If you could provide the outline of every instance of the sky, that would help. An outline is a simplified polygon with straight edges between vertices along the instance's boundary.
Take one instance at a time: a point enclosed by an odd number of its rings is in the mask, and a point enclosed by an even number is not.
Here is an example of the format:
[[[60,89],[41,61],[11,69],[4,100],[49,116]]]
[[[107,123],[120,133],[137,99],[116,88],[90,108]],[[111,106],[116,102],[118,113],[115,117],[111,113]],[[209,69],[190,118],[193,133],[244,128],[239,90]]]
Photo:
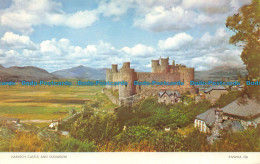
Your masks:
[[[211,69],[217,66],[231,66],[238,67],[243,65],[240,56],[242,49],[228,43],[229,37],[235,34],[225,27],[225,22],[227,17],[237,13],[239,8],[244,5],[249,4],[251,0],[72,0],[0,0],[0,64],[6,67],[15,66],[34,66],[45,69],[50,72],[82,65],[94,68],[108,68],[113,64],[119,64],[120,67],[123,62],[131,62],[131,67],[139,71],[151,71],[150,62],[161,57],[168,57],[176,63],[185,65],[188,67],[193,67],[198,71]]]

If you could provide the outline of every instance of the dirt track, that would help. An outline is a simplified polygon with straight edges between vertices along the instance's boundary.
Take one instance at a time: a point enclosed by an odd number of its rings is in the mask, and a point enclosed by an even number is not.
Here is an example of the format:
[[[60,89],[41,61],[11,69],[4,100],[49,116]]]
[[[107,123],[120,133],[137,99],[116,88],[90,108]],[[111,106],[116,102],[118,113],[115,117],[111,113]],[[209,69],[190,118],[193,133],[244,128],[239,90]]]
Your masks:
[[[19,122],[24,123],[29,123],[27,122],[36,123],[50,123],[53,121],[51,120],[22,120]]]

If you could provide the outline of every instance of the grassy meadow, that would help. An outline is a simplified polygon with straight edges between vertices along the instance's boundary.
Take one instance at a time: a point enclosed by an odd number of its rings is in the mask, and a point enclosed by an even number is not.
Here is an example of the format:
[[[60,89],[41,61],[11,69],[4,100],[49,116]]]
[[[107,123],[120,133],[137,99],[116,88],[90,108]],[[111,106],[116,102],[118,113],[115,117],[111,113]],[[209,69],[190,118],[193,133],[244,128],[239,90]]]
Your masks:
[[[103,86],[23,86],[18,84],[15,86],[0,86],[0,117],[14,117],[19,118],[22,120],[49,120],[63,118],[67,117],[69,115],[69,111],[73,108],[77,111],[81,111],[85,104],[86,103],[97,103],[97,110],[102,111],[108,111],[112,110],[116,106],[110,102],[108,98],[103,94],[101,93]]]

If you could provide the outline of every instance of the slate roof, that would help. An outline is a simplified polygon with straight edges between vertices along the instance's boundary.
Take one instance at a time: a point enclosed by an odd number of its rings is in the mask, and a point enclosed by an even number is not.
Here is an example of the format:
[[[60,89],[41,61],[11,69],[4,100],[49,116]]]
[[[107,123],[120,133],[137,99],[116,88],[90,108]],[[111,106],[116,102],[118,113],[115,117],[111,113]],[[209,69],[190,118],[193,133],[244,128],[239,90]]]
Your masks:
[[[164,92],[159,92],[159,97],[161,97],[165,94],[167,94],[169,96],[176,94],[178,96],[176,97],[181,97],[181,96],[180,92],[176,91],[162,91]]]
[[[226,106],[222,108],[224,114],[233,115],[241,117],[248,118],[246,119],[254,118],[260,115],[260,102],[255,101],[257,100],[247,99],[245,104],[241,104],[236,100]]]
[[[212,86],[206,89],[204,92],[205,93],[211,92],[213,90],[227,90],[224,86],[218,85],[214,86]]]
[[[215,110],[218,108],[211,108],[205,112],[200,114],[195,117],[197,119],[204,121],[206,124],[207,125],[210,127],[214,124],[215,120]]]

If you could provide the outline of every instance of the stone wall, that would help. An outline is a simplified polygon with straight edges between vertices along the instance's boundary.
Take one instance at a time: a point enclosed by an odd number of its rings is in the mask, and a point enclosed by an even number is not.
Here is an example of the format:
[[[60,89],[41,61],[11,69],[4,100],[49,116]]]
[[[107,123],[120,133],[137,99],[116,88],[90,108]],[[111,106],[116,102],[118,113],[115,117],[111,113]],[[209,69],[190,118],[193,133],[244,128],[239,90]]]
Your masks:
[[[115,104],[119,105],[119,101],[118,97],[114,96],[111,92],[111,90],[104,89],[103,91],[105,95],[107,95],[111,102]]]

